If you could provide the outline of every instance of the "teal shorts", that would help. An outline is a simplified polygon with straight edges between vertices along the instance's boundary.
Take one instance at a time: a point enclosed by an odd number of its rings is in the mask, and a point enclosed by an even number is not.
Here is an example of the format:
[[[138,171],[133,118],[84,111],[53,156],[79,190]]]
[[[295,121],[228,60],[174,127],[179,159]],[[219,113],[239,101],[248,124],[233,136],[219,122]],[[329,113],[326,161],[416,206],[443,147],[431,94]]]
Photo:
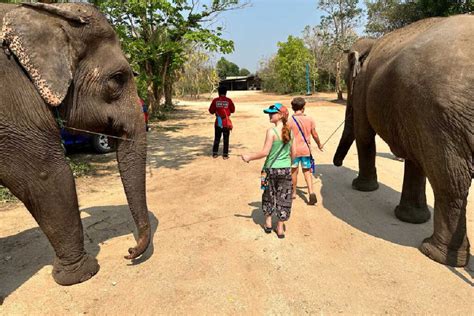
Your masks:
[[[311,167],[311,163],[310,156],[305,156],[303,157],[296,157],[292,162],[292,168],[297,168],[301,162],[301,165],[303,169],[310,169]]]

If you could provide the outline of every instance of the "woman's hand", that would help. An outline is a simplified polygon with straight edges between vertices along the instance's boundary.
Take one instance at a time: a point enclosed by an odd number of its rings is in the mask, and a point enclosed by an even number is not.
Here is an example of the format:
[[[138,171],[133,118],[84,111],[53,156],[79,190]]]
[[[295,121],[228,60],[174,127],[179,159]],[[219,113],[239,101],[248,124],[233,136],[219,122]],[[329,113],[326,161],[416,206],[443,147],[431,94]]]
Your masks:
[[[242,154],[241,157],[243,161],[249,163],[250,161],[250,156],[247,154]]]

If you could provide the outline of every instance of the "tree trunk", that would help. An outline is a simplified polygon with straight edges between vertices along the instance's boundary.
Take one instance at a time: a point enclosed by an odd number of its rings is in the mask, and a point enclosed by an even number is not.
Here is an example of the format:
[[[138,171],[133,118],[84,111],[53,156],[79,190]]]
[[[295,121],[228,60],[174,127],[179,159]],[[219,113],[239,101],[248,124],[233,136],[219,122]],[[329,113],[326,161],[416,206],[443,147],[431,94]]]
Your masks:
[[[149,110],[150,116],[155,116],[159,115],[161,111],[160,104],[161,96],[159,87],[153,79],[155,75],[153,71],[154,68],[151,62],[145,62],[145,71],[147,75],[147,93]]]
[[[338,100],[343,100],[342,88],[341,81],[341,63],[339,60],[336,64],[336,81],[335,83]]]
[[[172,100],[173,90],[173,84],[171,76],[167,76],[167,79],[164,84],[164,90],[165,102],[165,106],[168,107],[172,108],[173,106]]]

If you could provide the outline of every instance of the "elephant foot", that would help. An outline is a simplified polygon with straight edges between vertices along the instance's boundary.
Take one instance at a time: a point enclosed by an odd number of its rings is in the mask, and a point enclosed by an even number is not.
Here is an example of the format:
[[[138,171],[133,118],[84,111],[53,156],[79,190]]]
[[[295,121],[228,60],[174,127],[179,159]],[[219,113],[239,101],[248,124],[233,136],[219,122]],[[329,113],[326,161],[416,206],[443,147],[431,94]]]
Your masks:
[[[369,192],[370,191],[374,191],[378,189],[379,185],[376,179],[369,180],[367,179],[362,179],[358,177],[353,180],[352,184],[352,188],[359,191]]]
[[[419,224],[427,222],[431,218],[431,214],[427,206],[421,207],[419,208],[410,206],[402,205],[398,205],[394,211],[396,217],[401,221],[415,224]]]
[[[431,259],[439,263],[450,266],[455,267],[463,267],[467,265],[469,261],[470,256],[469,247],[465,247],[464,249],[452,250],[447,247],[436,242],[433,237],[429,237],[424,240],[421,245],[419,249],[421,252]]]
[[[59,284],[64,286],[71,285],[79,283],[86,281],[96,274],[99,270],[100,266],[95,258],[87,254],[85,254],[82,259],[78,262],[74,264],[70,265],[62,265],[58,259],[55,260],[53,267],[53,277],[55,281]]]

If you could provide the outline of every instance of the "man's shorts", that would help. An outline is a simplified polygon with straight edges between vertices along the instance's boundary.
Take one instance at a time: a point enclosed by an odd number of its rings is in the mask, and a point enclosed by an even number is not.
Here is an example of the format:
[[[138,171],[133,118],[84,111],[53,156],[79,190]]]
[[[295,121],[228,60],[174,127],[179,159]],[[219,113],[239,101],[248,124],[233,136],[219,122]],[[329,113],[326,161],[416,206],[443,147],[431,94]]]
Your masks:
[[[301,157],[296,157],[292,162],[292,168],[298,168],[299,164],[301,163],[303,169],[310,169],[311,167],[311,163],[310,156],[305,156]]]

